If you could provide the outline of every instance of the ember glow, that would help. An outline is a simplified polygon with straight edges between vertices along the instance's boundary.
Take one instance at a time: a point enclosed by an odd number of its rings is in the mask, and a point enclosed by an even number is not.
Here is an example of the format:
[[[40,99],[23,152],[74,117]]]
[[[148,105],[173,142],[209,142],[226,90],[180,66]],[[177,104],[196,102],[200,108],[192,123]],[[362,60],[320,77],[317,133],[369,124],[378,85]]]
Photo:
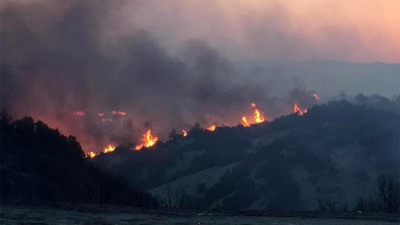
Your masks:
[[[101,122],[112,122],[112,119],[105,118],[101,120],[103,121]]]
[[[136,146],[135,149],[135,150],[139,150],[144,147],[148,148],[154,146],[158,140],[158,137],[153,137],[151,133],[151,130],[147,130],[147,131],[143,136],[142,140],[142,144]]]
[[[243,116],[242,119],[242,125],[245,127],[249,127],[250,125],[247,120],[246,116]]]
[[[118,115],[125,116],[126,114],[126,112],[120,111],[112,111],[113,116],[114,115]]]
[[[185,137],[187,136],[187,131],[186,130],[182,130],[182,134],[184,138]]]
[[[216,127],[215,125],[210,125],[212,126],[207,127],[207,130],[211,131],[215,131]]]
[[[319,99],[319,97],[316,93],[314,94],[313,95],[313,96],[316,100],[318,103]]]
[[[85,112],[83,111],[77,111],[73,113],[73,115],[80,116],[80,117],[84,117],[85,116]]]
[[[307,109],[305,109],[302,111],[298,106],[296,101],[293,106],[293,112],[296,113],[297,113],[301,116],[305,114],[306,112],[307,114]]]
[[[114,151],[116,147],[110,144],[108,144],[104,149],[103,151],[104,153],[113,152]]]
[[[98,113],[96,114],[100,117],[103,117],[104,115],[104,113]]]

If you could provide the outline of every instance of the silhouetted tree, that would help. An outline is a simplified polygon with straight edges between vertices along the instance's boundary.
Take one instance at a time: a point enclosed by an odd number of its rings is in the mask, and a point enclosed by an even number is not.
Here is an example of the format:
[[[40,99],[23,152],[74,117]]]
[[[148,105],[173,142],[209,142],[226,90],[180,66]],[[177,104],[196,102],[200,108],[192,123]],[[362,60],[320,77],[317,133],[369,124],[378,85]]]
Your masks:
[[[378,200],[379,205],[385,212],[390,213],[399,213],[400,193],[400,187],[399,182],[394,180],[394,178],[387,177],[386,175],[379,175],[377,178],[376,184],[377,188]]]
[[[182,208],[185,204],[187,200],[187,186],[180,185],[175,188],[177,189],[173,190],[171,189],[170,185],[167,185],[166,188],[166,192],[165,207],[170,208]]]

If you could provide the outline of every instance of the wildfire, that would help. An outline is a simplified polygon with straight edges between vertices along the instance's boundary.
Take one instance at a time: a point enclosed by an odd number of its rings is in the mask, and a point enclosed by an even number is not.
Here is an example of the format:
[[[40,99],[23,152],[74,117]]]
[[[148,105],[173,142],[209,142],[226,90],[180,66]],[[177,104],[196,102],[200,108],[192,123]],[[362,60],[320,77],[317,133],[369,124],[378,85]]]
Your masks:
[[[251,107],[255,108],[253,113],[254,115],[254,122],[257,123],[261,123],[265,121],[265,118],[260,111],[256,107],[258,106],[254,103],[251,103]],[[248,117],[244,116],[240,119],[242,120],[242,124],[244,127],[248,127],[253,123],[248,122],[247,118]]]
[[[104,115],[104,113],[98,113],[96,114],[100,117],[103,117]]]
[[[83,117],[84,115],[85,117],[85,112],[83,111],[77,111],[72,114],[74,115]]]
[[[246,117],[244,115],[242,118],[242,123],[244,127],[249,127],[250,125],[248,122]]]
[[[112,111],[112,114],[115,115],[119,115],[123,116],[126,115],[126,112],[124,112],[119,110],[117,111]]]
[[[212,125],[208,127],[207,130],[211,131],[215,131],[216,127],[215,125]]]
[[[256,108],[256,104],[255,103],[251,103],[251,106],[255,108],[254,113],[254,118],[256,123],[260,123],[264,122],[265,119],[263,115],[261,115],[260,111]]]
[[[113,152],[114,151],[116,147],[110,144],[109,144],[104,148],[103,152],[105,153],[109,152]]]
[[[319,97],[316,93],[314,94],[313,95],[313,96],[316,100],[318,103],[319,99]]]
[[[182,130],[182,134],[184,138],[185,137],[187,136],[187,131],[186,130]]]
[[[92,151],[91,151],[87,153],[87,157],[92,158],[93,158],[98,154]]]
[[[260,113],[258,109],[255,109],[254,114],[255,121],[256,123],[260,123],[264,122],[264,118]]]
[[[135,149],[135,150],[139,150],[144,147],[148,147],[147,148],[155,145],[158,140],[158,137],[153,137],[151,133],[151,130],[147,130],[147,131],[143,136],[142,140],[142,144],[136,146]]]
[[[303,111],[298,107],[297,102],[295,102],[293,108],[293,112],[296,113],[297,113],[301,116],[305,114],[306,112],[307,114],[307,109],[304,109]]]

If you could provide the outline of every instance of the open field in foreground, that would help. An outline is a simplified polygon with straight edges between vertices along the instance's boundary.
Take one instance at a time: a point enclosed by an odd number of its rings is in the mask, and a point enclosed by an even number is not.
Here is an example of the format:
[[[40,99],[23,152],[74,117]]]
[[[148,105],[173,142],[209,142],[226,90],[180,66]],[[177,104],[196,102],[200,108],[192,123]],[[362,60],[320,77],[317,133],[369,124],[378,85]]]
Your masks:
[[[333,218],[328,218],[332,216],[309,214],[286,214],[287,216],[280,214],[273,216],[272,212],[267,214],[257,213],[239,213],[207,212],[183,210],[146,210],[126,207],[112,206],[95,206],[87,205],[70,207],[66,206],[54,208],[44,207],[8,206],[2,205],[0,213],[0,224],[4,225],[11,224],[42,224],[100,224],[104,225],[113,224],[141,224],[145,225],[156,224],[173,224],[188,225],[193,224],[197,225],[216,224],[230,224],[243,225],[260,224],[283,225],[329,225],[333,224],[356,225],[399,224],[398,217],[374,217],[370,215],[359,215],[355,214],[337,215]]]

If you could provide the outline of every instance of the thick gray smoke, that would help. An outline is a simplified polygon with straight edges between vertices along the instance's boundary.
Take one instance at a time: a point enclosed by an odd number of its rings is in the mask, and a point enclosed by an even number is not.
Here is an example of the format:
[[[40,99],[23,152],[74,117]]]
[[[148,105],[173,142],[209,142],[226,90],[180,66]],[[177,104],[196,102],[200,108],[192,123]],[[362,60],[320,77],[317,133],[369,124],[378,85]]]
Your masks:
[[[310,107],[310,93],[298,89],[298,93],[291,93],[284,102],[271,95],[270,90],[285,86],[282,92],[288,94],[289,82],[282,79],[273,72],[256,71],[250,76],[243,75],[227,58],[201,40],[189,40],[172,53],[163,48],[150,32],[140,28],[123,35],[106,33],[113,24],[107,16],[124,5],[113,5],[108,1],[40,1],[28,3],[8,3],[1,7],[1,106],[6,108],[16,118],[28,115],[32,116],[60,129],[63,133],[75,135],[86,150],[97,150],[111,142],[115,144],[130,144],[137,142],[146,129],[150,127],[161,139],[165,139],[172,128],[189,129],[196,121],[205,126],[213,124],[222,125],[238,125],[243,114],[251,115],[252,109],[250,103],[255,102],[269,120],[281,114],[290,112],[293,99],[301,93],[306,95],[304,107]],[[126,112],[126,115],[112,115],[113,110]],[[85,116],[76,115],[76,111],[83,111]],[[105,113],[101,118],[97,113]]]

